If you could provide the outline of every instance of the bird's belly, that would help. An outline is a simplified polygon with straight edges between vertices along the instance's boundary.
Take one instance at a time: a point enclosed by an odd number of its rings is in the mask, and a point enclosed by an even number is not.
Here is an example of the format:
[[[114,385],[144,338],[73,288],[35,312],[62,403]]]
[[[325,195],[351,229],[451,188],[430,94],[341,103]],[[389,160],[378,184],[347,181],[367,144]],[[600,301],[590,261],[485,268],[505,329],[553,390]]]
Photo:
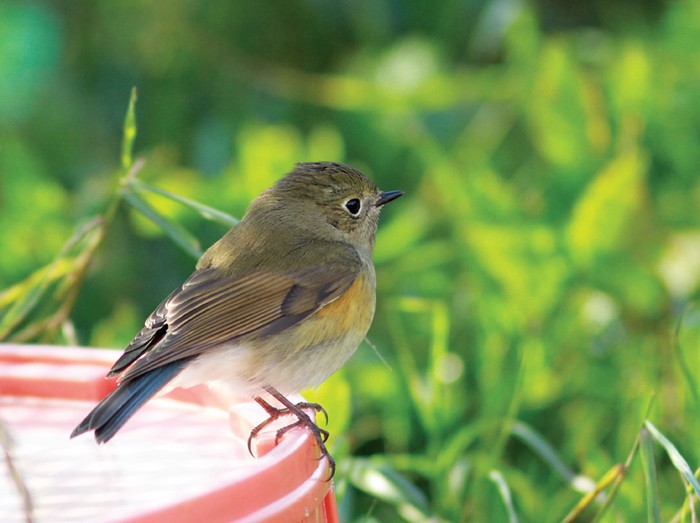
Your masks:
[[[270,386],[285,394],[296,393],[304,389],[317,386],[343,365],[356,349],[363,337],[349,337],[327,344],[321,344],[306,348],[294,354],[284,354],[276,350],[269,353],[267,349],[256,344],[236,344],[213,349],[193,360],[162,392],[167,392],[177,387],[187,388],[206,383],[233,397],[253,397],[260,394],[265,386]]]
[[[273,335],[232,343],[211,349],[197,357],[171,383],[169,389],[177,387],[190,387],[206,382],[224,390],[230,395],[251,397],[260,394],[265,386],[273,387],[283,394],[296,393],[304,389],[319,385],[346,362],[366,336],[374,314],[375,302],[372,281],[360,277],[343,295],[314,314],[295,325]]]

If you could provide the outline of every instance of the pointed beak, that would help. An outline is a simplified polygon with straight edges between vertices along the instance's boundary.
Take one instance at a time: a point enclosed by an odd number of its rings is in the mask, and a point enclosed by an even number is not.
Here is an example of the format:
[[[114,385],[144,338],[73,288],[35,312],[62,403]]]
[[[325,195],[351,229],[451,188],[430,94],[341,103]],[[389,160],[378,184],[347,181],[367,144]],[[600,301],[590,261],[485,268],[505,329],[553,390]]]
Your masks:
[[[378,208],[379,207],[405,194],[405,192],[401,190],[396,190],[390,191],[381,192],[375,204]]]

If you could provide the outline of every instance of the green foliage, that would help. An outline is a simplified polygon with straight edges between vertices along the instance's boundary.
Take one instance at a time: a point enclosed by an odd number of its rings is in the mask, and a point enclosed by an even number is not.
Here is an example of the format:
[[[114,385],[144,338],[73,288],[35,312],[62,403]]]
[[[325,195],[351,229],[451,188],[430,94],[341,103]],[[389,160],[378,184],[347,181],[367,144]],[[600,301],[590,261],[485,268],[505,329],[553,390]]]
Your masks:
[[[342,2],[293,0],[285,3],[122,1],[72,4],[5,2],[0,10],[0,289],[0,339],[124,346],[153,307],[190,273],[196,256],[241,216],[250,200],[300,160],[338,160],[363,168],[384,189],[404,188],[408,194],[384,213],[377,241],[378,308],[370,339],[380,357],[365,343],[344,370],[311,395],[328,408],[343,521],[693,521],[698,497],[700,341],[697,300],[700,290],[700,88],[700,3],[588,2],[573,14],[551,2],[540,11],[525,2],[445,2],[427,9],[418,2]]]

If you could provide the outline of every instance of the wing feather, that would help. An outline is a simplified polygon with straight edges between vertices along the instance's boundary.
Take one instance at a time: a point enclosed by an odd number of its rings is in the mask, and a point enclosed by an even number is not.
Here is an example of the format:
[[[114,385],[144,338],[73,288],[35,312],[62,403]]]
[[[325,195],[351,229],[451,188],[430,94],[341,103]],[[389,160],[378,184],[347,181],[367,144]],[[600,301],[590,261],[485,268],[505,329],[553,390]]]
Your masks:
[[[348,268],[311,267],[287,273],[252,272],[235,277],[226,276],[216,269],[198,270],[177,290],[168,297],[149,317],[144,328],[132,341],[112,369],[110,375],[122,374],[120,380],[132,379],[164,365],[200,354],[208,349],[243,338],[268,335],[292,326],[342,295],[353,283],[358,271]]]

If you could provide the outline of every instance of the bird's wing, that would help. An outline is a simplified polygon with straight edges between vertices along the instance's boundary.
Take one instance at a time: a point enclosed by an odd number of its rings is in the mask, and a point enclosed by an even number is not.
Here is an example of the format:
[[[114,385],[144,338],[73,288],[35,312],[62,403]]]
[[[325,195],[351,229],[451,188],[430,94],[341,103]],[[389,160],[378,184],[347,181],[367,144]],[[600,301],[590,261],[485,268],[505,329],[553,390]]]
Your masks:
[[[199,270],[192,274],[181,288],[172,293],[147,319],[145,326],[127,347],[110,372],[110,376],[121,374],[120,380],[130,379],[172,362],[200,354],[207,349],[248,336],[274,334],[297,323],[339,297],[352,285],[358,271],[349,268],[333,269],[326,267],[312,267],[287,273],[253,272],[233,277],[224,276],[218,269]]]

